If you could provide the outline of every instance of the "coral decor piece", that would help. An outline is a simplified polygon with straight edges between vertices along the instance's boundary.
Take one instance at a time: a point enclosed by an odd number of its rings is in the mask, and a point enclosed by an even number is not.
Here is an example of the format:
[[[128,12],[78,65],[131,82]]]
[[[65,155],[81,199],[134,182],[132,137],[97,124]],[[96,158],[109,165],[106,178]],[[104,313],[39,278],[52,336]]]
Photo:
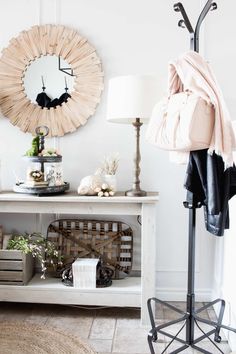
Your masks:
[[[91,175],[87,176],[82,179],[78,188],[78,194],[81,195],[96,195],[100,197],[109,197],[114,196],[115,192],[115,191],[112,186],[111,186],[106,183],[104,183],[103,176],[98,173],[99,169],[95,174],[96,175]]]
[[[98,193],[98,188],[100,192],[103,182],[103,181],[100,175],[90,175],[88,176],[87,176],[82,179],[78,188],[78,194],[81,195],[97,195]]]

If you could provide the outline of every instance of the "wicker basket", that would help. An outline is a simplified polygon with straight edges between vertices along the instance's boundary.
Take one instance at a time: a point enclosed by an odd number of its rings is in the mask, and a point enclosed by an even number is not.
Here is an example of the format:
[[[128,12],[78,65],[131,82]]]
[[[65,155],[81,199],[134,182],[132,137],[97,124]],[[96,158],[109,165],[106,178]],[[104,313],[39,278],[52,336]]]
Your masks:
[[[84,220],[86,219],[59,219],[50,224],[47,231],[47,238],[55,244],[60,256],[67,258],[71,257],[76,258],[81,257],[90,258],[96,258],[101,257],[104,263],[106,264],[114,270],[114,279],[118,279],[122,277],[122,273],[128,274],[131,270],[132,266],[133,250],[133,233],[131,228],[125,223],[118,221]]]

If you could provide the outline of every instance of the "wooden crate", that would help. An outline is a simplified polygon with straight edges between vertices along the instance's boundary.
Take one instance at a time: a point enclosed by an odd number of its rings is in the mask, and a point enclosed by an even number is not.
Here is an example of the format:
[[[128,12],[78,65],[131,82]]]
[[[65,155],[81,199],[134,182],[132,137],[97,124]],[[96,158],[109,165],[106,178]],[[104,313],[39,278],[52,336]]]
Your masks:
[[[34,260],[31,254],[25,254],[20,251],[16,250],[0,250],[0,284],[15,285],[26,285],[33,275],[34,269]]]

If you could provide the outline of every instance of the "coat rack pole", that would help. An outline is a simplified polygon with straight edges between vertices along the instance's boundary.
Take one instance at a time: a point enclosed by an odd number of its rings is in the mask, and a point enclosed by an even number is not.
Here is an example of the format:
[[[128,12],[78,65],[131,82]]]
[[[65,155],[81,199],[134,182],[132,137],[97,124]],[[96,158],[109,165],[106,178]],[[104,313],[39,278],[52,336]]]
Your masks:
[[[192,344],[194,339],[194,318],[192,314],[195,310],[195,296],[194,292],[195,282],[195,237],[196,215],[196,210],[197,209],[193,208],[189,210],[189,236],[188,263],[188,279],[187,302],[187,311],[190,315],[187,321],[186,322],[186,340],[188,344]]]
[[[236,329],[223,325],[222,324],[225,306],[225,301],[221,299],[217,299],[205,305],[199,309],[195,310],[195,253],[196,241],[195,237],[196,221],[196,209],[201,207],[201,203],[196,203],[193,193],[187,191],[187,202],[183,203],[185,208],[189,209],[188,243],[188,280],[187,287],[186,312],[180,310],[169,303],[156,298],[152,298],[148,299],[147,303],[150,320],[152,327],[148,335],[148,342],[151,354],[156,354],[152,343],[157,341],[159,332],[171,339],[169,343],[161,354],[164,354],[175,340],[180,343],[180,347],[168,354],[176,354],[183,351],[189,347],[191,347],[205,354],[210,354],[212,353],[196,345],[207,338],[218,351],[223,354],[225,353],[215,344],[221,342],[221,338],[219,334],[222,328],[236,333]],[[217,8],[216,3],[212,0],[208,0],[203,9],[199,17],[194,31],[190,21],[184,8],[181,3],[176,3],[173,8],[177,12],[181,12],[183,18],[177,23],[181,27],[186,27],[190,35],[190,49],[199,52],[199,35],[202,22],[209,11]],[[155,319],[153,311],[153,302],[164,306],[181,315],[178,319],[156,326],[155,325]],[[204,319],[199,316],[202,312],[218,303],[221,305],[217,322]],[[181,326],[178,332],[174,335],[168,332],[168,327],[181,322]],[[201,328],[199,323],[205,323],[214,328],[206,332]],[[197,338],[195,338],[194,333],[195,325],[199,329],[202,334]],[[184,340],[178,336],[185,327],[186,329],[186,336]],[[214,341],[209,337],[214,334]]]

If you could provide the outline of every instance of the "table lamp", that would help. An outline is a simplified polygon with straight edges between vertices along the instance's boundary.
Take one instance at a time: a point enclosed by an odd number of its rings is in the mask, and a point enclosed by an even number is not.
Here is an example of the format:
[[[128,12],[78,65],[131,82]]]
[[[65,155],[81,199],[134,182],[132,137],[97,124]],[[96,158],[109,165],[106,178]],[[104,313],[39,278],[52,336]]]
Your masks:
[[[136,131],[136,149],[134,161],[134,179],[132,189],[125,192],[125,195],[130,196],[145,196],[147,193],[140,188],[140,163],[141,159],[140,150],[140,128],[142,124],[147,122],[158,97],[157,77],[150,75],[129,75],[127,76],[121,76],[110,79],[109,83],[108,94],[107,117],[108,121],[116,123],[132,123]]]

